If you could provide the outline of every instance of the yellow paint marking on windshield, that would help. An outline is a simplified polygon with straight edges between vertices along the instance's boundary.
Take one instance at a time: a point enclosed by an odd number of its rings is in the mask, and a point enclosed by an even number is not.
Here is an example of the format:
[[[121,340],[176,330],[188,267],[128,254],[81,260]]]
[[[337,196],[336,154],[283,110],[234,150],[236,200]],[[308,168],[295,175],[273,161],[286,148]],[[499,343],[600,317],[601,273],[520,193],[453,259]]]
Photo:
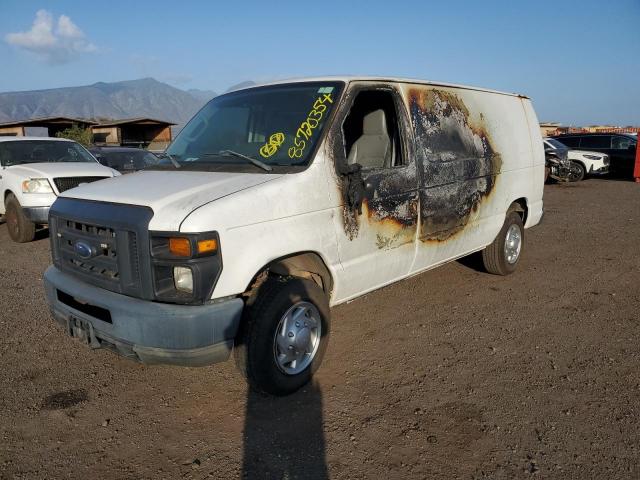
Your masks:
[[[325,94],[315,100],[312,110],[309,113],[305,121],[302,122],[296,133],[293,141],[294,145],[288,149],[288,154],[289,158],[301,158],[308,142],[313,134],[314,129],[318,127],[327,109],[326,102],[333,104],[333,99],[331,93]]]
[[[285,139],[284,133],[278,132],[271,135],[267,143],[260,148],[259,152],[262,157],[268,158],[274,155],[277,151],[280,146],[284,143]]]

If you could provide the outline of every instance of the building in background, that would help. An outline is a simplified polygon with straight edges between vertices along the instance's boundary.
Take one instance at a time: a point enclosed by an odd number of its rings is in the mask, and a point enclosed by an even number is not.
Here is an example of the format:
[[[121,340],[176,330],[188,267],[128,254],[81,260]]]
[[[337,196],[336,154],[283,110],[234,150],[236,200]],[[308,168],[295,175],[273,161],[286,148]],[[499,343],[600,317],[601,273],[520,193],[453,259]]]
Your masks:
[[[552,135],[555,135],[558,129],[561,128],[561,123],[551,122],[541,122],[540,124],[540,128],[542,136],[545,137]]]
[[[58,132],[70,128],[74,125],[78,125],[82,128],[89,128],[98,123],[90,120],[68,117],[43,117],[28,120],[0,123],[0,136],[25,136],[30,135],[55,137]]]
[[[543,137],[547,136],[560,135],[568,133],[628,133],[637,135],[640,131],[640,127],[627,126],[625,127],[620,127],[608,125],[593,125],[585,127],[562,126],[562,123],[546,122],[540,122],[540,130]]]
[[[592,133],[636,133],[640,132],[640,127],[635,127],[631,126],[621,127],[606,125],[593,125],[584,128],[583,130]]]
[[[134,118],[121,120],[105,121],[92,126],[94,144],[102,146],[124,146],[144,148],[153,151],[162,151],[168,146],[172,139],[171,127],[176,124],[169,122],[147,118]]]
[[[30,135],[55,137],[57,133],[76,125],[82,128],[91,128],[93,136],[93,144],[101,146],[125,146],[143,148],[153,151],[162,151],[168,146],[172,139],[171,127],[175,125],[174,123],[148,118],[140,118],[117,120],[102,120],[98,121],[67,117],[46,117],[20,121],[0,123],[0,136],[25,136]]]

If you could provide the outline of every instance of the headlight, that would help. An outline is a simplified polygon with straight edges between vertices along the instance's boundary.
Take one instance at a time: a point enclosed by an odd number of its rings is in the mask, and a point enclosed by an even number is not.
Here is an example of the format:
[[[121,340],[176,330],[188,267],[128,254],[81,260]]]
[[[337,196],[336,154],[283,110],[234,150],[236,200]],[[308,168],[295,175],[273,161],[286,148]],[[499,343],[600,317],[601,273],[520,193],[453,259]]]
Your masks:
[[[33,179],[26,180],[22,182],[22,193],[53,193],[53,190],[49,182],[46,178],[31,178]]]
[[[207,232],[194,234],[177,232],[150,232],[150,242],[154,291],[155,299],[162,302],[167,302],[189,304],[202,304],[210,298],[222,270],[222,260],[219,237],[217,232]]]
[[[602,158],[601,156],[591,155],[585,154],[584,157],[585,158],[592,160],[601,160]]]
[[[193,293],[193,275],[191,269],[186,267],[174,267],[173,270],[174,285],[176,290],[190,294]]]

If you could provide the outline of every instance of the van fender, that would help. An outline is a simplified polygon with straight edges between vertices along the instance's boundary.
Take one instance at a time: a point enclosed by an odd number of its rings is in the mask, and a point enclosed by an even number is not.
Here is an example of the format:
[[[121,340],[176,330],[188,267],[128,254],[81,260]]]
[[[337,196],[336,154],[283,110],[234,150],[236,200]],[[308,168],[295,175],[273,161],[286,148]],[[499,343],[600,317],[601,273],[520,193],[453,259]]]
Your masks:
[[[303,251],[279,257],[270,261],[259,269],[248,284],[245,290],[250,291],[260,283],[265,274],[273,274],[283,276],[291,276],[310,279],[316,283],[326,294],[329,299],[333,290],[334,283],[332,274],[326,263],[318,252],[308,251]]]

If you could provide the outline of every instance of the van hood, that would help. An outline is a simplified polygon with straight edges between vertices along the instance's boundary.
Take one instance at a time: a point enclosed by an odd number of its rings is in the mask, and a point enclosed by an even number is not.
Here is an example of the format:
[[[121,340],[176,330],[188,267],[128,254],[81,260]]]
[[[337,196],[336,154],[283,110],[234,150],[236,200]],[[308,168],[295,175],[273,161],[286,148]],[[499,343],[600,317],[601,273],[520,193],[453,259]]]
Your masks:
[[[33,163],[17,165],[7,167],[21,176],[35,178],[45,177],[48,178],[65,177],[88,176],[103,176],[108,177],[120,174],[112,169],[104,166],[97,162],[48,162],[46,163]]]
[[[155,213],[148,228],[159,231],[179,231],[182,222],[194,209],[218,199],[281,177],[281,174],[265,174],[214,172],[142,171],[100,182],[82,185],[66,192],[60,196],[72,198],[114,203],[129,204],[150,207]]]

